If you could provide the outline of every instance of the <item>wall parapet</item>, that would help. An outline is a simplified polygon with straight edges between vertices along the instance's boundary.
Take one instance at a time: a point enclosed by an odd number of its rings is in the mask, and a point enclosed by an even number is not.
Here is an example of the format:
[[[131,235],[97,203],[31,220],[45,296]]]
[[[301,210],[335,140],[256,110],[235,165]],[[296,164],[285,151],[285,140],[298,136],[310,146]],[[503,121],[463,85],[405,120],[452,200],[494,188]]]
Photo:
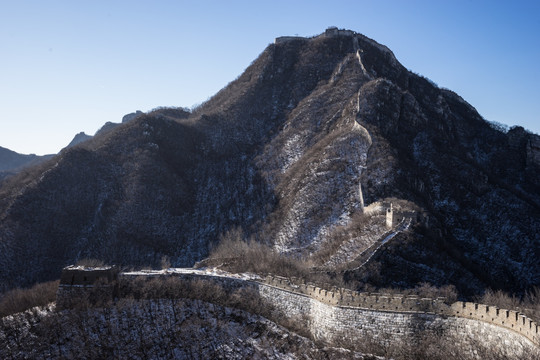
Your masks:
[[[422,298],[412,295],[407,296],[378,293],[366,293],[340,288],[333,288],[329,290],[311,283],[305,283],[295,284],[293,279],[289,279],[282,277],[269,275],[265,278],[264,282],[269,285],[285,290],[306,295],[314,299],[329,305],[386,311],[403,312],[415,312],[439,314],[449,314],[450,305],[446,304],[444,298]]]
[[[452,304],[447,304],[445,298],[421,298],[417,296],[396,295],[376,293],[363,293],[341,288],[325,289],[310,283],[296,283],[294,278],[290,279],[278,276],[269,275],[263,280],[267,284],[285,290],[306,295],[325,304],[343,307],[351,307],[377,311],[407,313],[407,312],[433,314],[449,317],[458,317],[486,322],[518,333],[539,346],[540,332],[539,324],[518,311],[503,309],[493,306],[469,302],[458,301]]]
[[[302,296],[330,306],[338,308],[366,310],[376,312],[407,314],[428,314],[444,318],[453,317],[479,321],[512,331],[524,337],[538,346],[540,345],[540,329],[537,323],[518,311],[503,309],[478,303],[458,301],[451,304],[447,303],[445,298],[422,298],[417,296],[359,292],[347,289],[313,284],[297,278],[287,278],[270,274],[263,278],[245,278],[233,276],[229,274],[214,274],[194,269],[171,269],[172,271],[153,271],[129,273],[107,272],[102,272],[93,277],[90,272],[83,273],[89,278],[97,278],[105,276],[110,280],[109,274],[113,274],[120,283],[141,277],[149,277],[176,276],[185,280],[204,279],[232,288],[251,287],[259,288],[266,286]],[[73,291],[80,292],[93,287],[79,285],[72,282],[72,275],[81,271],[81,269],[65,268],[59,290],[57,300],[65,304],[73,303],[66,298],[72,296]],[[107,282],[102,286],[109,286]]]
[[[472,302],[465,302],[459,301],[451,304],[451,315],[453,316],[476,320],[485,322],[514,331],[538,345],[540,338],[540,327],[536,322],[518,311],[513,310],[501,309],[495,306],[491,306]]]

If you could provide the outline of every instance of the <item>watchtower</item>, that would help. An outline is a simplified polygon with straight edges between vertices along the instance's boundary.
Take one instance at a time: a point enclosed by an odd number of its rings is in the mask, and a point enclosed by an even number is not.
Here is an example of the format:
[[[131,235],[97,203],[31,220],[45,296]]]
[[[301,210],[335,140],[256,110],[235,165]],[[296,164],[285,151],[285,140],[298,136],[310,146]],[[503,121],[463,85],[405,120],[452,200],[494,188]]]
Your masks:
[[[98,304],[112,300],[116,289],[116,282],[119,270],[116,266],[93,267],[76,266],[73,265],[63,268],[57,295],[57,306],[60,308],[72,307],[81,304],[89,305],[94,304]]]
[[[390,229],[391,228],[393,227],[393,207],[391,202],[390,205],[388,209],[386,211],[386,227]]]
[[[95,267],[76,266],[73,265],[63,268],[59,286],[94,286],[95,282],[105,283],[109,283],[116,279],[116,276],[118,272],[117,268],[113,266]]]

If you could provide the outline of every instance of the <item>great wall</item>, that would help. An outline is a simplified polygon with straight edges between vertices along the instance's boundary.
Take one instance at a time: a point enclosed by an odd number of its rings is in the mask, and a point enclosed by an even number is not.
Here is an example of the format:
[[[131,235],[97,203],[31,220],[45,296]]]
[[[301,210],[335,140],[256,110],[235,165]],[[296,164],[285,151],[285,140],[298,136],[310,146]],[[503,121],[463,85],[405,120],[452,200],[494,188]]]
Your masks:
[[[420,335],[430,335],[451,338],[457,346],[472,352],[476,342],[502,349],[512,355],[519,354],[526,350],[538,351],[540,347],[539,327],[537,323],[517,311],[469,302],[458,301],[448,305],[443,297],[435,299],[375,293],[364,293],[338,288],[328,289],[293,278],[289,279],[270,275],[264,278],[198,269],[183,269],[153,270],[120,273],[114,268],[85,268],[72,266],[64,269],[57,295],[58,308],[72,307],[81,295],[99,288],[101,297],[115,298],[113,282],[128,283],[136,279],[169,277],[174,276],[182,281],[203,280],[218,284],[226,288],[254,288],[259,295],[291,320],[302,322],[315,339],[331,343],[352,343],[365,340],[366,336],[379,342],[390,341],[407,341]]]
[[[228,288],[254,288],[261,298],[267,301],[291,319],[301,322],[315,339],[338,344],[362,341],[367,337],[375,339],[380,343],[395,341],[406,341],[420,334],[429,334],[439,337],[447,337],[455,341],[456,346],[472,352],[475,342],[498,348],[504,348],[509,355],[519,355],[527,348],[540,349],[540,329],[537,323],[520,312],[472,302],[459,301],[449,304],[442,298],[424,298],[392,294],[366,293],[306,283],[301,279],[287,278],[271,275],[262,278],[257,276],[242,276],[195,269],[171,269],[156,271],[119,272],[113,268],[87,268],[71,266],[64,269],[57,295],[57,304],[60,309],[72,307],[82,295],[99,288],[101,297],[113,299],[117,296],[114,283],[130,282],[142,278],[160,278],[173,276],[184,281],[206,280]],[[423,222],[427,227],[429,219],[427,214],[408,211],[398,211],[384,204],[386,229],[392,229],[413,222]],[[358,37],[364,37],[349,30],[342,30],[332,27],[318,37],[353,36],[354,50],[358,50]],[[360,261],[359,267],[363,266],[380,247],[396,233],[389,230],[381,239],[365,251],[367,261]],[[275,38],[275,44],[309,40],[309,38],[297,36]],[[366,73],[359,51],[357,53],[360,64]],[[363,206],[363,198],[360,190],[360,198]]]
[[[326,37],[347,36],[353,36],[358,34],[351,30],[339,29],[336,27],[330,27],[322,34],[316,37]],[[284,36],[280,37],[276,37],[274,43],[279,44],[295,40],[307,40],[310,38],[299,36]]]

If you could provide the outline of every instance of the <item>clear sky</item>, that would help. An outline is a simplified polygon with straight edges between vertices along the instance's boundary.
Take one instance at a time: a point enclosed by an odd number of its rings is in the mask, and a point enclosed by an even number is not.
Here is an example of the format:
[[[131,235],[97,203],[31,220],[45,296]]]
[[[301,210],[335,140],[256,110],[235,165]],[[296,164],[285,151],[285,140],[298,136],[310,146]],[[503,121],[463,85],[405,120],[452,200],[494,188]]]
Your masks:
[[[22,153],[55,153],[68,144],[75,134],[82,131],[92,135],[107,121],[120,122],[123,115],[136,110],[146,111],[159,106],[192,106],[205,100],[235,78],[278,36],[291,35],[311,36],[322,33],[329,25],[354,30],[388,46],[404,66],[459,94],[489,120],[511,125],[519,125],[540,134],[540,1],[405,0],[385,1],[340,0],[204,1],[34,0],[0,0],[0,146]]]

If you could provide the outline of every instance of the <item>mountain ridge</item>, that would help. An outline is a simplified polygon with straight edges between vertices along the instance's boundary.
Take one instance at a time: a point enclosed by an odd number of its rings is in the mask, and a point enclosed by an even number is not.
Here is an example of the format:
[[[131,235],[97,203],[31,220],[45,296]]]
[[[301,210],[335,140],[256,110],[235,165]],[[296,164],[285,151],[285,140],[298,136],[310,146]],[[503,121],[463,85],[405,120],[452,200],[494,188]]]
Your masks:
[[[466,298],[493,287],[521,294],[540,281],[540,267],[534,260],[539,254],[539,228],[538,136],[514,127],[506,134],[493,128],[462,98],[403,68],[389,49],[362,35],[353,32],[337,33],[333,30],[309,39],[276,40],[236,79],[190,114],[163,109],[140,116],[62,153],[26,174],[4,182],[0,188],[0,245],[4,250],[0,265],[7,270],[0,278],[3,289],[56,277],[62,266],[84,257],[96,257],[111,262],[134,265],[155,264],[166,254],[176,266],[189,266],[208,255],[208,250],[229,230],[241,226],[245,236],[295,256],[311,258],[349,242],[362,241],[368,247],[377,239],[362,238],[362,232],[382,230],[380,209],[369,215],[363,208],[378,202],[402,202],[406,210],[411,202],[430,214],[429,228],[420,224],[383,246],[366,266],[346,275],[360,285],[408,287],[424,281],[440,286],[454,284]],[[17,259],[32,258],[37,265],[28,270],[16,266]]]
[[[46,155],[40,156],[33,154],[20,154],[16,152],[6,148],[0,146],[0,181],[4,178],[8,176],[18,172],[27,167],[35,165],[52,157],[54,155]]]
[[[6,148],[0,147],[0,180],[7,176],[15,174],[20,171],[29,166],[35,165],[56,155],[57,154],[49,154],[40,156],[33,154],[28,155],[20,154]],[[120,124],[129,122],[144,113],[138,109],[136,112],[130,113],[123,116],[121,123],[107,122],[93,135],[100,135],[113,129]],[[92,135],[88,135],[84,132],[77,133],[66,147],[67,148],[75,146],[93,137]],[[166,110],[170,112],[180,111],[180,110],[171,108]],[[155,109],[152,111],[164,110],[166,109]]]

